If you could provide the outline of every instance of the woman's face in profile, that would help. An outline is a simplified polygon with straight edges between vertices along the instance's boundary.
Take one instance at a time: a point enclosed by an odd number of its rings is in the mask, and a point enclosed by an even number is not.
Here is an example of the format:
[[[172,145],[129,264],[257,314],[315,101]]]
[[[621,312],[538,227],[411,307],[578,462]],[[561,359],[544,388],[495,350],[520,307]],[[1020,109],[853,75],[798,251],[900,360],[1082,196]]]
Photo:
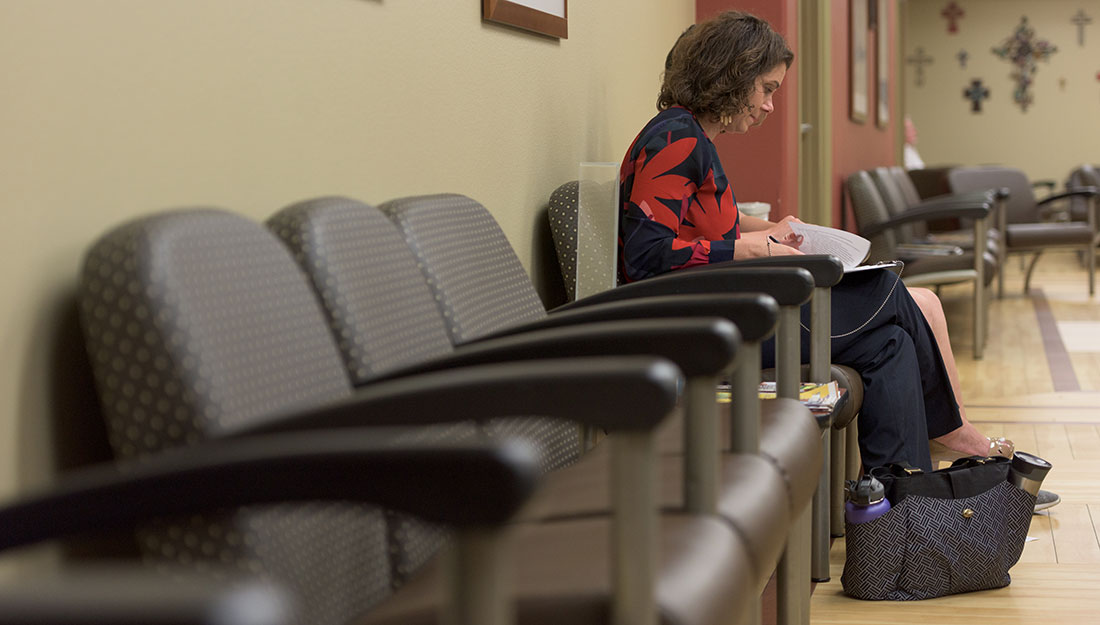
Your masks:
[[[746,133],[751,127],[760,125],[769,113],[774,110],[772,98],[784,80],[787,69],[785,63],[781,63],[774,68],[758,77],[754,91],[749,98],[749,108],[734,116],[732,121],[724,130],[731,133]]]

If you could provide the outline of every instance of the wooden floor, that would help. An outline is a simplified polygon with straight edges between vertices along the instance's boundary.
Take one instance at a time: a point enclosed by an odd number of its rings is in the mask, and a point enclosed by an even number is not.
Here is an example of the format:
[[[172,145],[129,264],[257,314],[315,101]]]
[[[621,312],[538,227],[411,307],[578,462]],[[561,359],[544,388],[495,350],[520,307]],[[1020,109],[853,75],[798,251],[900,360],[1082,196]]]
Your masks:
[[[1001,435],[1014,440],[1018,449],[1036,453],[1055,465],[1043,487],[1060,493],[1062,504],[1034,516],[1029,535],[1037,539],[1026,544],[1020,562],[1011,570],[1012,582],[1007,588],[916,602],[864,602],[845,597],[839,581],[844,559],[844,539],[837,539],[831,551],[831,582],[817,585],[812,601],[812,624],[834,624],[1049,623],[1071,625],[1100,623],[1100,372],[1100,297],[1088,298],[1087,274],[1073,253],[1047,253],[1039,263],[1029,296],[1022,295],[1022,267],[1015,257],[1007,264],[1005,298],[991,301],[988,345],[983,360],[973,360],[969,295],[964,287],[947,288],[942,293],[969,418],[987,435]]]

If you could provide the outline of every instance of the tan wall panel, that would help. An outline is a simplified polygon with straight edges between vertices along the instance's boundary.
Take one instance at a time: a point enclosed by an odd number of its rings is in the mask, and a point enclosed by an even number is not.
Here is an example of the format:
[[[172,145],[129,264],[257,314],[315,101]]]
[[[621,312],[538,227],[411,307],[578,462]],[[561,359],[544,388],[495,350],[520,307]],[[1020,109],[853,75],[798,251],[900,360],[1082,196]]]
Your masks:
[[[4,0],[0,5],[0,205],[5,223],[0,259],[3,364],[0,373],[0,495],[8,495],[50,477],[56,411],[74,402],[59,395],[70,375],[72,337],[58,331],[84,248],[95,235],[130,216],[167,207],[216,204],[262,219],[286,203],[322,194],[345,194],[375,203],[405,195],[450,191],[473,196],[494,212],[523,262],[541,284],[550,267],[535,243],[541,210],[555,186],[576,176],[578,161],[619,160],[641,125],[651,116],[666,49],[695,16],[692,0],[571,2],[568,39],[559,41],[481,21],[479,0],[432,2],[425,0],[95,0]]]
[[[905,64],[905,108],[918,127],[920,155],[928,165],[1001,163],[1021,168],[1033,179],[1053,179],[1062,183],[1071,169],[1084,162],[1100,163],[1100,83],[1097,79],[1100,55],[1100,0],[969,0],[957,3],[966,13],[958,22],[958,33],[950,34],[941,12],[948,3],[938,0],[909,0],[905,57],[910,57],[919,45],[935,60],[925,68],[925,85],[917,87],[913,65]],[[1024,113],[1013,99],[1014,82],[1010,79],[1011,64],[990,52],[1011,35],[1025,14],[1037,37],[1051,42],[1059,49],[1045,61],[1038,61],[1032,89],[1034,101]],[[991,92],[980,113],[973,113],[962,92],[978,77]],[[1069,20],[1081,8],[1094,19],[1085,29],[1085,46],[1078,45],[1077,27]],[[963,48],[970,54],[965,68],[961,67],[955,55]]]

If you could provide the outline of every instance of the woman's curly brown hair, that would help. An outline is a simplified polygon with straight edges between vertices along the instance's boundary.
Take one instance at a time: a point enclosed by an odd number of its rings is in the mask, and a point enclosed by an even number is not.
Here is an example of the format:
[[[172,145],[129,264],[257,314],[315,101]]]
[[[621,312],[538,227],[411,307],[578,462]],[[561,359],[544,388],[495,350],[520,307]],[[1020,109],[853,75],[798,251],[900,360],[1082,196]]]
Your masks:
[[[662,85],[657,102],[658,110],[664,110],[672,106],[682,106],[693,112],[700,119],[717,119],[724,115],[734,115],[749,109],[748,101],[755,91],[757,78],[783,63],[789,68],[795,57],[784,39],[765,21],[753,15],[737,11],[729,11],[691,27],[683,33],[668,55]]]

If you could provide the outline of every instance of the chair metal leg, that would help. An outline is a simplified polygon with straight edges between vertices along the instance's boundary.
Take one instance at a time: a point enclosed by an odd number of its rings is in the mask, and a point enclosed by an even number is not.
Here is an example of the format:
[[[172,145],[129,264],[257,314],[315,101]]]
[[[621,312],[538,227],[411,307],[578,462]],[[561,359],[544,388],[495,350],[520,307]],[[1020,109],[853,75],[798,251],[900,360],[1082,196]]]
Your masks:
[[[611,446],[612,504],[613,508],[612,531],[613,555],[611,625],[657,625],[657,610],[655,592],[657,574],[657,538],[659,534],[659,517],[657,511],[656,448],[655,437],[652,432],[634,432],[622,431],[610,436],[608,442]]]
[[[812,506],[805,506],[803,510],[793,522],[789,530],[787,544],[778,566],[776,576],[777,600],[777,625],[808,625],[810,617],[810,537]]]
[[[846,429],[842,430],[832,428],[829,435],[831,440],[830,463],[830,536],[844,536],[844,489],[847,454],[852,452],[847,447],[847,440]]]
[[[505,554],[505,529],[493,528],[476,528],[459,531],[453,546],[448,552],[450,590],[448,612],[449,622],[458,625],[508,625],[514,622],[514,615],[508,590],[508,581],[511,577],[506,564],[508,559]]]
[[[975,360],[980,360],[983,356],[985,340],[986,303],[984,298],[985,292],[985,264],[984,259],[988,234],[985,219],[976,219],[974,223],[974,257],[975,279],[973,290],[973,352]]]
[[[812,507],[811,564],[810,576],[813,582],[827,582],[829,578],[829,553],[831,544],[830,531],[831,514],[830,481],[830,456],[831,438],[829,432],[833,429],[829,427],[822,433],[821,442],[823,453],[823,459],[817,487],[814,496]]]
[[[1040,251],[1036,251],[1026,269],[1024,285],[1024,294],[1029,293],[1030,287],[1030,283],[1033,272],[1042,253],[1041,249]]]
[[[846,456],[846,479],[857,480],[861,472],[861,460],[859,452],[858,439],[858,414],[849,424],[845,431],[847,453]]]
[[[1091,245],[1085,251],[1088,264],[1088,274],[1089,296],[1091,297],[1095,295],[1095,283],[1096,261],[1096,257]]]

